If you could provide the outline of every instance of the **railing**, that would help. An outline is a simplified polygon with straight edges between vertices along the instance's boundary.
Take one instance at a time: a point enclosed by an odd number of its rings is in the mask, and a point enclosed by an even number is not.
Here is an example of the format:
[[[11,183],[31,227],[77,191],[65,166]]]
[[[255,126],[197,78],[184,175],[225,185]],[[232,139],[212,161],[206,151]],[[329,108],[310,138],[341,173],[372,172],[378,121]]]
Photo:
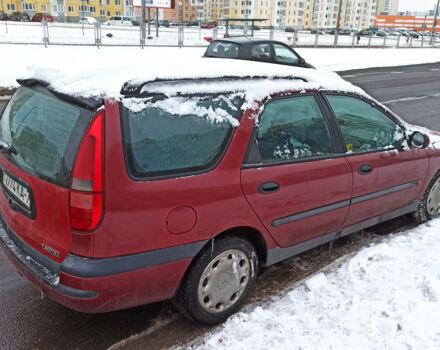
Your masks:
[[[47,47],[51,45],[86,45],[99,47],[104,46],[175,46],[179,47],[188,46],[204,47],[211,41],[225,36],[225,29],[221,27],[210,29],[205,29],[194,27],[177,26],[173,27],[160,27],[154,31],[154,35],[150,34],[142,38],[140,27],[130,26],[110,26],[98,23],[87,25],[68,23],[48,23],[44,21],[40,23],[33,23],[11,22],[0,22],[0,44],[43,44]],[[418,38],[399,36],[390,36],[380,37],[374,36],[340,35],[335,39],[334,35],[321,34],[299,31],[289,32],[279,29],[263,29],[254,31],[254,37],[282,41],[293,47],[322,47],[361,48],[440,48],[440,38],[436,37],[432,38],[422,36]],[[229,29],[229,36],[235,36],[250,35],[252,31],[249,25],[246,29]]]

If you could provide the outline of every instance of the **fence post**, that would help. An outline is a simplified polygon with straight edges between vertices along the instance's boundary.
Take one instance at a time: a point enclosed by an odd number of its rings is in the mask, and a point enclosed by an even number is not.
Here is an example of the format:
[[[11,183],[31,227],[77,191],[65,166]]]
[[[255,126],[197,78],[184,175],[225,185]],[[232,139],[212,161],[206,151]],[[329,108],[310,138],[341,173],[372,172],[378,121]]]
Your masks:
[[[370,33],[368,43],[368,48],[372,47],[371,46],[372,35]]]
[[[274,29],[275,28],[271,27],[269,35],[269,39],[272,40],[274,39]]]
[[[296,46],[296,44],[298,40],[298,32],[296,29],[294,32],[293,42],[293,46]]]
[[[314,46],[317,47],[318,46],[319,38],[319,34],[320,33],[316,32],[315,37],[315,42]]]
[[[422,35],[421,47],[423,48],[424,44],[424,36]]]
[[[384,37],[383,46],[384,50],[386,48],[387,36],[386,35]]]
[[[218,36],[218,28],[216,27],[214,28],[213,29],[213,40],[217,40]]]
[[[178,47],[181,48],[183,47],[184,37],[184,28],[182,23],[181,23],[178,28]]]
[[[44,42],[46,49],[49,42],[49,37],[48,22],[46,20],[42,20],[41,23],[43,27],[43,44]]]
[[[411,35],[410,40],[410,47],[412,47],[413,42],[413,38]]]
[[[356,33],[353,32],[352,37],[352,48],[354,48],[356,36]]]
[[[396,47],[399,48],[400,46],[400,40],[401,36],[399,35],[398,35]]]
[[[102,42],[101,39],[101,23],[97,21],[94,24],[94,29],[95,43],[98,49],[99,49]]]

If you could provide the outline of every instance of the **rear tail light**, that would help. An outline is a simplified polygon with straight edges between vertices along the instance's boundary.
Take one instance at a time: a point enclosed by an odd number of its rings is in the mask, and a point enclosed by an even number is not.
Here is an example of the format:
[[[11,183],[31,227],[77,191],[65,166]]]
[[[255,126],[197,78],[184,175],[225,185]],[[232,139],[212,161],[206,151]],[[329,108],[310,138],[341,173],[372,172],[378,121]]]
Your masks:
[[[70,199],[70,211],[71,225],[73,229],[81,231],[92,231],[97,227],[101,220],[103,212],[104,165],[104,112],[99,112],[95,117],[89,129],[80,146],[74,167]]]

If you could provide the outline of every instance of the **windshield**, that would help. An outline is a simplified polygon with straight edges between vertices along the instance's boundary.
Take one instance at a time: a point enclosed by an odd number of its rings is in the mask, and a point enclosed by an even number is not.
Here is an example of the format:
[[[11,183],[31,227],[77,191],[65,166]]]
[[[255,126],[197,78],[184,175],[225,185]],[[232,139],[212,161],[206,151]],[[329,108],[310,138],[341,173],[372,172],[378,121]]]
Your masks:
[[[210,44],[206,51],[205,56],[209,57],[226,58],[238,58],[239,54],[239,45],[233,43],[217,41]]]
[[[93,113],[77,106],[58,99],[42,88],[38,90],[25,87],[20,87],[8,104],[1,118],[0,125],[0,140],[8,145],[14,147],[14,152],[2,153],[9,161],[21,169],[39,178],[64,187],[70,187],[70,176],[77,150]]]

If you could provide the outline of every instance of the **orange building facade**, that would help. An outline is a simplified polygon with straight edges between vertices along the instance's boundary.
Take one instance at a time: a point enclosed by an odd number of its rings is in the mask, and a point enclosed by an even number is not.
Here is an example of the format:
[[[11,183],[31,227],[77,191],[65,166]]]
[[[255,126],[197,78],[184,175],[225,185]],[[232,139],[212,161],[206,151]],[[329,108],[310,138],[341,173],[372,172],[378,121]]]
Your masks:
[[[429,16],[398,16],[382,15],[378,15],[376,18],[374,23],[375,27],[386,29],[395,29],[399,28],[412,29],[418,31],[432,31],[432,29],[434,18]],[[440,32],[440,19],[438,19],[435,29],[436,32]]]

